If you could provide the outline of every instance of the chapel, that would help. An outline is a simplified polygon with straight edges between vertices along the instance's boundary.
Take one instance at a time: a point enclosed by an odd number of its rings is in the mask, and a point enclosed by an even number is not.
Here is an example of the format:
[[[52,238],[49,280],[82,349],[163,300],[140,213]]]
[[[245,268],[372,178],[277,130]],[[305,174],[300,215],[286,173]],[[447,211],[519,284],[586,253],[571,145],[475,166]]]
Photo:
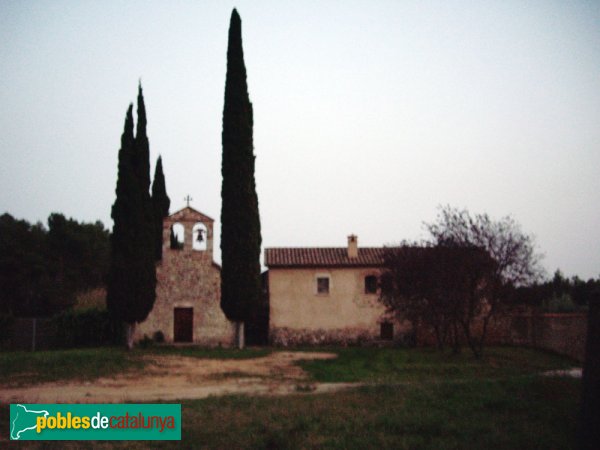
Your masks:
[[[191,343],[208,346],[230,346],[234,343],[235,325],[226,318],[220,306],[220,267],[213,259],[213,219],[189,206],[166,217],[163,222],[163,236],[162,259],[156,266],[157,282],[155,303],[146,320],[136,327],[136,341],[146,337],[171,343]]]

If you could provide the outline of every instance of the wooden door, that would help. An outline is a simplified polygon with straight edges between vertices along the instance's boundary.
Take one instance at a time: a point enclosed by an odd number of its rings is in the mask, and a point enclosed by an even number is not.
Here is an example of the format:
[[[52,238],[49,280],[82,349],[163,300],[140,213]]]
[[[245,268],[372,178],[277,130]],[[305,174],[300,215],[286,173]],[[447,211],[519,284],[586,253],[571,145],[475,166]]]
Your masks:
[[[380,324],[380,339],[383,340],[393,340],[394,330],[393,323],[388,322],[384,322]]]
[[[193,342],[193,308],[174,308],[174,342]]]

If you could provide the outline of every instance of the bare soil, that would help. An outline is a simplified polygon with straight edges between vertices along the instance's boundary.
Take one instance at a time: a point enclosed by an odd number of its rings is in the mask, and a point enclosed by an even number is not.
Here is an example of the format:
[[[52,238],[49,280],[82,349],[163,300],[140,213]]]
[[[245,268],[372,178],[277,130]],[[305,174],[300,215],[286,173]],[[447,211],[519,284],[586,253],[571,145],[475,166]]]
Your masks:
[[[295,363],[300,360],[315,359],[329,359],[337,357],[332,353],[288,352],[275,352],[265,357],[242,360],[228,360],[206,359],[178,356],[155,356],[147,357],[149,364],[141,371],[128,372],[112,377],[99,378],[92,381],[73,380],[44,383],[32,386],[18,387],[0,386],[0,403],[112,403],[145,402],[157,400],[194,399],[232,394],[267,395],[286,395],[313,392],[330,392],[357,385],[357,383],[315,383],[310,381],[307,374]]]

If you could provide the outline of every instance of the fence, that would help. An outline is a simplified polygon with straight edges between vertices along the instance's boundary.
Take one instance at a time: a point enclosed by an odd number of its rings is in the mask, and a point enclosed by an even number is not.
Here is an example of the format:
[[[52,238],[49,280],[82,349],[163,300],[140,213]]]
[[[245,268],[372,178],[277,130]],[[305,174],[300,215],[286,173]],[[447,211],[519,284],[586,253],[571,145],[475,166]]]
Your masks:
[[[14,318],[10,326],[11,331],[8,343],[8,347],[15,350],[41,350],[55,347],[56,325],[50,318]]]
[[[14,318],[9,325],[9,329],[4,334],[8,337],[1,347],[16,350],[43,350],[57,348],[92,347],[94,346],[113,345],[123,342],[123,328],[120,322],[114,320],[106,310],[89,309],[81,311],[66,311],[56,316],[49,318]]]

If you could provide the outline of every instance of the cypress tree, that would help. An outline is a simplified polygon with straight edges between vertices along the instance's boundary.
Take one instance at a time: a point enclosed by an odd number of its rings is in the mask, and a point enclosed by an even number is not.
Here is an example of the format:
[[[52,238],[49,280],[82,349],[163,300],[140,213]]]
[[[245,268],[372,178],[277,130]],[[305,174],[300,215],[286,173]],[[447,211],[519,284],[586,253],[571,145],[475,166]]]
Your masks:
[[[173,249],[177,250],[181,250],[183,249],[183,245],[178,239],[174,231],[173,226],[171,226],[170,231],[170,248]]]
[[[150,171],[149,148],[149,142],[146,131],[147,123],[144,98],[141,83],[138,86],[137,109],[137,127],[135,139],[135,164],[136,177],[138,178],[142,191],[149,194],[150,184]]]
[[[158,261],[162,259],[163,223],[163,219],[169,215],[170,200],[167,194],[165,180],[162,165],[162,158],[159,156],[156,164],[154,177],[152,185],[152,199],[154,218],[154,224],[155,260]]]
[[[134,297],[135,287],[129,275],[131,261],[134,257],[134,251],[133,244],[135,237],[134,229],[135,225],[130,211],[135,207],[137,189],[134,172],[134,140],[132,106],[130,105],[127,112],[119,153],[118,174],[116,190],[116,199],[112,207],[111,217],[114,223],[111,238],[111,255],[107,289],[107,308],[116,318],[124,322],[134,321],[128,310],[128,300]]]
[[[138,121],[135,139],[136,175],[139,187],[139,230],[136,251],[138,258],[138,268],[140,276],[138,289],[139,295],[134,306],[136,317],[136,322],[140,322],[146,319],[154,304],[156,295],[156,276],[155,253],[154,247],[155,243],[155,223],[153,206],[150,194],[150,176],[149,143],[146,130],[147,124],[145,106],[141,84],[138,89],[137,108]]]
[[[155,227],[152,204],[149,192],[149,147],[146,131],[146,118],[141,86],[138,95],[138,116],[137,137],[133,133],[133,123],[132,104],[128,109],[119,154],[118,174],[115,203],[113,204],[111,216],[114,222],[113,231],[111,238],[111,261],[108,280],[107,297],[107,307],[115,317],[127,324],[127,347],[132,348],[135,324],[145,320],[153,306],[155,298],[156,277],[154,259],[154,231]]]
[[[222,145],[222,179],[221,242],[222,260],[221,283],[221,307],[228,319],[236,323],[236,335],[238,347],[243,347],[243,324],[249,317],[251,311],[259,306],[260,300],[260,249],[261,243],[260,222],[254,174],[255,158],[253,151],[253,116],[252,105],[249,98],[243,54],[240,17],[234,8],[231,16],[228,40],[227,63],[223,118]]]

